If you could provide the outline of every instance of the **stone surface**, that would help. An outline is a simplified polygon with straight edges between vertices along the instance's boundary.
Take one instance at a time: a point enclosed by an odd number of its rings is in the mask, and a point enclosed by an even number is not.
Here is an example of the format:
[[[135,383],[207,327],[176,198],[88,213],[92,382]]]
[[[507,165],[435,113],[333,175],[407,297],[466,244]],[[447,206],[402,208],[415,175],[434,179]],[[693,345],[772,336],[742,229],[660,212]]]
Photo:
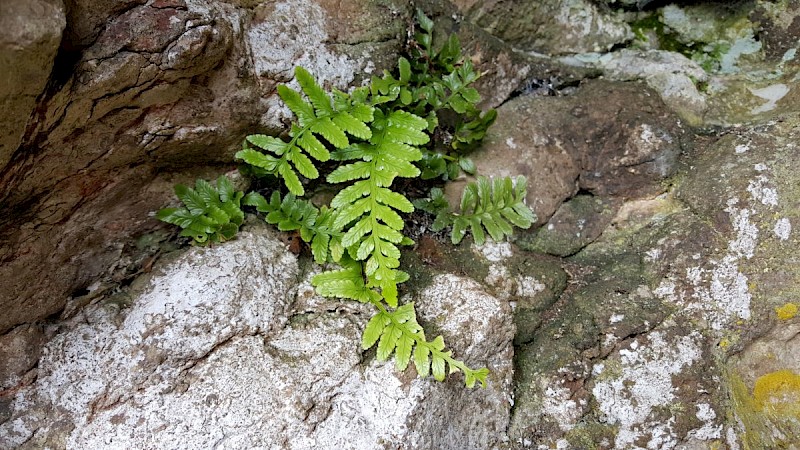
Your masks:
[[[4,448],[177,448],[215,446],[223,448],[285,447],[296,448],[446,448],[496,448],[504,439],[510,411],[514,327],[508,303],[486,293],[476,281],[451,275],[438,277],[415,298],[421,319],[443,335],[456,354],[470,364],[491,367],[488,388],[468,390],[457,375],[444,383],[418,378],[412,369],[398,374],[392,361],[380,363],[360,349],[360,335],[372,310],[364,305],[318,298],[298,268],[297,259],[265,225],[252,226],[235,240],[219,247],[186,250],[154,268],[152,274],[135,282],[132,288],[83,309],[74,319],[52,325],[54,335],[44,347],[36,381],[13,392],[0,428],[0,445]]]
[[[517,48],[541,53],[556,54],[608,51],[615,45],[623,43],[633,38],[631,30],[621,17],[609,10],[602,10],[593,2],[582,0],[537,0],[511,1],[499,0],[483,2],[472,0],[458,0],[453,2],[464,12],[466,17],[492,34]]]
[[[481,150],[472,155],[479,173],[488,176],[508,176],[525,175],[528,181],[528,204],[538,216],[538,224],[546,223],[563,202],[582,189],[600,197],[636,198],[663,192],[662,180],[674,173],[676,160],[685,140],[685,133],[676,117],[670,113],[656,96],[634,84],[593,81],[585,84],[571,96],[561,97],[520,96],[506,103],[498,111],[497,125],[490,129]],[[448,184],[446,192],[452,203],[459,198],[465,181]]]
[[[2,0],[0,4],[0,59],[3,69],[0,79],[0,156],[0,172],[4,168],[21,142],[30,117],[36,105],[36,101],[47,83],[66,22],[63,2],[59,0],[34,0],[23,2],[11,0]]]

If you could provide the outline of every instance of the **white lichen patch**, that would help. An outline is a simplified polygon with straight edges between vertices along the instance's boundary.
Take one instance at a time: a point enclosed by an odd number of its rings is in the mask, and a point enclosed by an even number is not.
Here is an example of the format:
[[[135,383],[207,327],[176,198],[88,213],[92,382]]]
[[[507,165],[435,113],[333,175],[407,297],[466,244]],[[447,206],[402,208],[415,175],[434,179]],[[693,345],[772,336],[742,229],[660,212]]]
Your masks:
[[[508,137],[505,142],[508,147],[512,149],[517,149],[518,147],[516,143],[515,142],[513,137]]]
[[[511,244],[507,242],[495,242],[489,238],[481,245],[473,244],[471,248],[473,252],[483,257],[490,262],[499,262],[512,257],[513,255]]]
[[[773,231],[776,236],[781,240],[787,240],[790,236],[792,228],[790,220],[787,218],[780,218],[775,224]]]
[[[753,199],[767,206],[777,206],[778,202],[778,195],[776,189],[768,186],[769,181],[767,177],[763,175],[759,175],[756,179],[750,181],[748,185],[747,190],[751,195]]]
[[[557,424],[562,431],[566,432],[571,430],[575,425],[582,414],[582,409],[575,400],[571,399],[571,391],[563,386],[565,380],[561,379],[554,380],[542,380],[547,384],[543,387],[542,410],[543,414]]]
[[[775,109],[777,106],[777,102],[785,96],[790,90],[788,86],[784,84],[776,84],[758,89],[749,88],[750,92],[755,96],[767,101],[765,103],[751,110],[751,114],[757,114]]]
[[[619,350],[621,374],[613,378],[598,380],[592,391],[606,422],[619,427],[615,442],[615,448],[629,448],[642,438],[649,438],[647,448],[657,449],[674,447],[678,440],[671,427],[675,419],[674,415],[666,416],[669,407],[676,398],[672,377],[701,359],[702,353],[699,344],[703,338],[697,331],[685,336],[668,336],[664,331],[654,331],[636,341],[641,345]],[[594,375],[604,375],[605,366],[596,365],[593,369]]]
[[[758,227],[750,221],[752,210],[745,208],[737,209],[738,199],[733,198],[728,200],[725,211],[729,213],[730,219],[736,234],[735,238],[729,242],[728,248],[732,255],[737,258],[741,257],[752,258],[757,243],[758,235]]]
[[[696,417],[704,424],[699,428],[689,431],[687,438],[703,441],[710,441],[720,439],[722,435],[722,430],[723,426],[716,421],[717,415],[711,405],[706,403],[696,404]]]
[[[747,152],[750,148],[749,144],[737,144],[734,150],[736,154],[741,154]]]

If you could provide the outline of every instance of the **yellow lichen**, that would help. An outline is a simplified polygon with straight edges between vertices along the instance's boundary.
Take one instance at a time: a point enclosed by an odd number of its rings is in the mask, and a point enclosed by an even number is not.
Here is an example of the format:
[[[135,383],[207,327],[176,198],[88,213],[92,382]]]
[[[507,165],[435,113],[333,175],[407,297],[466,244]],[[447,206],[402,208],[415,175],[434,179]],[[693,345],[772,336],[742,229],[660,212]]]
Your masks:
[[[800,375],[796,374],[790,370],[781,370],[763,375],[756,380],[753,391],[753,396],[756,408],[760,411],[764,411],[767,407],[776,413],[800,416]]]
[[[789,370],[782,370],[761,376],[756,380],[752,394],[736,371],[725,371],[732,403],[733,420],[741,425],[737,433],[744,450],[754,450],[792,449],[792,443],[796,443],[800,432],[800,376]]]
[[[782,306],[775,308],[777,315],[780,320],[788,320],[793,318],[797,315],[798,311],[798,305],[792,302],[788,302]]]
[[[723,349],[727,349],[731,344],[731,343],[727,338],[723,338],[719,343],[719,347]]]

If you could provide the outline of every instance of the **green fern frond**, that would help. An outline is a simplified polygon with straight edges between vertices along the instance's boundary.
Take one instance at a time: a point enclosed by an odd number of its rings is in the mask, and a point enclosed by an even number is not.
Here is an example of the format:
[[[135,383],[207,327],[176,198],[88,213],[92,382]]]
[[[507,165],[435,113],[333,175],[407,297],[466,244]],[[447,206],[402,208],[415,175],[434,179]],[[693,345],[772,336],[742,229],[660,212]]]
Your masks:
[[[321,137],[335,148],[347,148],[350,144],[347,133],[359,139],[370,139],[371,130],[367,123],[372,121],[373,108],[361,102],[353,101],[344,93],[337,91],[332,99],[316,82],[312,75],[301,67],[296,67],[295,76],[307,100],[298,92],[285,85],[277,86],[278,94],[297,118],[297,125],[292,125],[289,133],[290,141],[286,142],[279,138],[263,135],[248,135],[246,142],[253,147],[248,146],[236,153],[236,158],[272,174],[280,175],[289,191],[294,195],[303,196],[305,191],[297,173],[308,179],[314,179],[320,176],[311,158],[323,162],[330,159],[330,152],[320,139]]]
[[[350,257],[357,261],[364,261],[365,272],[369,287],[380,287],[388,305],[397,306],[397,285],[399,278],[406,276],[398,270],[400,255],[399,245],[404,237],[401,232],[405,223],[397,212],[413,212],[413,205],[406,197],[388,189],[396,177],[416,177],[420,172],[412,163],[422,157],[417,145],[427,144],[429,138],[425,132],[427,121],[405,111],[393,111],[385,116],[377,109],[372,125],[372,137],[368,143],[362,143],[339,155],[343,158],[359,160],[339,167],[327,177],[327,182],[336,183],[359,180],[338,193],[331,202],[331,207],[339,212],[332,228],[344,231],[341,244],[347,248]]]
[[[244,193],[235,191],[233,185],[227,177],[221,175],[216,182],[216,188],[204,180],[196,180],[195,189],[179,184],[175,186],[175,193],[184,204],[183,208],[165,208],[158,211],[156,215],[158,219],[168,223],[180,226],[183,230],[180,235],[186,237],[191,237],[197,245],[205,245],[211,242],[220,242],[231,239],[235,236],[244,219],[244,215],[240,208],[240,203]]]
[[[295,195],[290,193],[282,198],[278,191],[274,191],[268,202],[261,194],[254,192],[249,193],[243,200],[244,205],[256,207],[258,211],[266,214],[265,220],[269,223],[276,225],[280,231],[299,231],[301,238],[306,242],[311,244],[312,255],[318,264],[322,264],[328,261],[338,261],[343,253],[343,248],[341,243],[342,233],[333,229],[333,224],[335,217],[335,212],[324,205],[320,210],[310,202],[303,199],[297,199]]]
[[[362,335],[362,348],[366,350],[377,344],[377,357],[379,361],[384,361],[394,353],[396,370],[405,371],[413,357],[414,365],[419,377],[427,377],[430,373],[438,381],[443,381],[448,373],[463,372],[465,376],[465,383],[470,389],[479,381],[484,388],[489,371],[485,368],[471,369],[463,362],[452,357],[452,352],[446,351],[443,338],[439,335],[432,341],[426,341],[423,328],[417,322],[413,303],[407,303],[391,311],[378,304],[379,312],[370,319]]]
[[[461,198],[460,213],[452,214],[453,229],[451,235],[451,239],[454,244],[458,244],[466,234],[468,229],[472,232],[475,242],[480,245],[486,240],[484,230],[496,241],[501,241],[504,237],[512,235],[513,230],[512,225],[524,229],[529,228],[536,219],[535,213],[524,203],[526,196],[526,178],[519,175],[514,181],[510,177],[496,178],[492,180],[481,176],[474,182],[469,183],[465,188]]]

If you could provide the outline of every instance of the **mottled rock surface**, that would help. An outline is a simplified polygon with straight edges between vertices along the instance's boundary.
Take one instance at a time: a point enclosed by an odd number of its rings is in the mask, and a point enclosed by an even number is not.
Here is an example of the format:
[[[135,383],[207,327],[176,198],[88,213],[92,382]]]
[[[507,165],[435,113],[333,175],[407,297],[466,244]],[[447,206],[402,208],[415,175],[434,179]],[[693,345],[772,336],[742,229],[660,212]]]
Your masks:
[[[451,275],[437,277],[416,299],[421,318],[445,336],[454,351],[470,364],[491,367],[488,389],[468,390],[457,376],[443,384],[417,377],[413,370],[398,374],[392,362],[380,362],[360,349],[360,333],[373,311],[367,306],[316,297],[293,256],[266,225],[253,225],[233,242],[207,249],[196,248],[173,257],[128,289],[83,309],[79,314],[46,330],[50,337],[38,362],[36,379],[18,387],[11,401],[2,404],[1,448],[209,448],[386,448],[494,448],[504,440],[510,412],[514,328],[508,303],[486,293],[479,283]]]

